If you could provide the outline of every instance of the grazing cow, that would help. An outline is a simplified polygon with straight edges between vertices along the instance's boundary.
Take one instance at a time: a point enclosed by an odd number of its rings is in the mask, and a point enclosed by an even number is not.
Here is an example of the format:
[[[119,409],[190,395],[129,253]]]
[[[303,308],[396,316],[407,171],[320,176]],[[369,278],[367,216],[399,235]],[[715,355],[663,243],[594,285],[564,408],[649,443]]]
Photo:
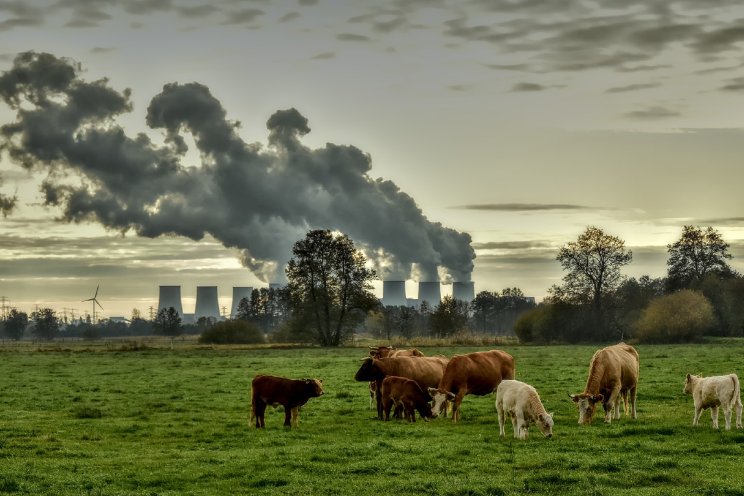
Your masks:
[[[395,347],[379,345],[381,346],[369,346],[370,351],[369,353],[370,357],[381,359],[379,358],[406,356],[425,356],[422,352],[415,348],[407,349],[396,349]]]
[[[358,381],[375,381],[376,391],[381,391],[381,384],[384,378],[391,375],[408,378],[414,380],[423,388],[438,384],[444,372],[447,362],[446,357],[391,357],[380,359],[369,357],[362,360],[362,365],[353,378]],[[381,395],[377,394],[376,398],[378,418],[383,419]]]
[[[455,423],[460,419],[460,405],[464,396],[470,394],[482,396],[495,391],[502,380],[514,378],[515,368],[513,357],[507,353],[499,350],[492,350],[453,356],[448,363],[441,380],[436,387],[430,387],[429,392],[434,401],[432,411],[436,417],[445,405],[447,400],[453,400],[453,409],[452,418]]]
[[[605,423],[611,423],[612,418],[620,419],[620,398],[622,398],[625,414],[629,414],[628,400],[630,396],[630,412],[633,419],[637,418],[636,407],[636,401],[637,385],[639,377],[639,355],[633,347],[622,342],[599,350],[592,356],[586,385],[582,393],[568,396],[577,404],[579,412],[578,424],[591,424],[597,403],[602,402],[605,413]]]
[[[740,387],[738,378],[736,374],[721,376],[703,377],[687,374],[684,386],[684,393],[693,396],[695,412],[693,419],[693,425],[697,425],[701,414],[704,409],[710,408],[713,428],[718,429],[718,412],[719,406],[723,406],[725,419],[725,429],[730,431],[732,409],[736,406],[736,428],[742,428],[742,403],[740,397]]]
[[[433,418],[429,402],[431,398],[429,396],[416,381],[402,377],[394,376],[388,376],[382,381],[381,388],[381,398],[385,421],[389,420],[391,408],[394,407],[396,412],[403,411],[405,419],[415,423],[416,410],[425,421]]]
[[[276,407],[280,405],[284,406],[285,416],[284,427],[298,426],[299,410],[310,398],[322,396],[322,381],[315,379],[302,379],[298,380],[266,375],[256,375],[252,382],[252,390],[251,423],[255,417],[256,428],[264,428],[264,416],[267,405]]]
[[[375,358],[381,358],[405,356],[425,356],[422,352],[415,348],[407,349],[396,349],[395,347],[381,345],[377,346],[370,346],[369,356]],[[370,393],[370,399],[369,408],[371,409],[375,403],[376,395],[376,385],[374,381],[370,381],[369,385]]]
[[[500,436],[505,436],[504,424],[506,416],[511,417],[514,437],[520,439],[527,439],[529,424],[535,424],[546,438],[552,438],[553,419],[551,414],[547,413],[543,406],[538,394],[534,387],[522,382],[514,380],[503,380],[499,385],[496,392],[496,406],[499,424]]]

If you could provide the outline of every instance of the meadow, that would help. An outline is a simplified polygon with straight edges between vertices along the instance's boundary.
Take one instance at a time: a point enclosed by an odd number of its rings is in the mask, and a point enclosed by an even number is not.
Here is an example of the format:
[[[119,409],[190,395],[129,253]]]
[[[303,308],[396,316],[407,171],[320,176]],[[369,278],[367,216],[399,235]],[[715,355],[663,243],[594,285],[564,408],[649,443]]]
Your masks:
[[[626,418],[607,426],[598,416],[590,427],[577,425],[577,411],[567,394],[581,392],[594,346],[502,346],[516,358],[517,378],[534,385],[555,419],[554,438],[546,440],[532,427],[528,441],[513,440],[507,423],[507,438],[499,438],[493,396],[465,397],[460,424],[441,418],[428,422],[378,421],[369,406],[368,384],[352,380],[366,348],[256,349],[186,345],[149,349],[136,346],[89,347],[82,344],[49,345],[42,347],[0,347],[0,494],[109,495],[182,495],[273,494],[328,495],[506,495],[517,494],[744,495],[744,430],[713,431],[707,411],[699,427],[692,427],[693,399],[682,394],[685,372],[712,375],[735,372],[744,378],[744,340],[728,340],[696,345],[638,346],[641,362],[637,420]],[[322,378],[326,393],[302,408],[299,429],[284,429],[282,410],[268,409],[265,431],[249,427],[250,380],[256,373]],[[424,347],[425,354],[452,354],[487,349],[483,347]]]

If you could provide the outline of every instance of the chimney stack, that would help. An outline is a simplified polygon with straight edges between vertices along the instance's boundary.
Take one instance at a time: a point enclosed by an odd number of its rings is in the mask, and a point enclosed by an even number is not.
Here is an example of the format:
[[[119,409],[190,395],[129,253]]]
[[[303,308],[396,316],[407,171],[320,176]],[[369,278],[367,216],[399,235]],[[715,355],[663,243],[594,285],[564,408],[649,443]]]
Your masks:
[[[230,316],[231,318],[235,318],[237,316],[239,303],[243,298],[247,298],[250,301],[253,289],[252,287],[233,287],[232,306]]]
[[[475,296],[474,289],[474,282],[470,281],[466,282],[453,282],[453,291],[452,295],[455,300],[460,300],[464,302],[469,303],[473,301]]]
[[[219,307],[217,286],[197,286],[195,311],[194,314],[194,318],[197,322],[202,317],[212,318],[216,320],[220,320],[220,314]]]
[[[386,306],[406,306],[407,302],[406,298],[405,281],[383,281],[383,293],[382,304]]]
[[[424,300],[433,308],[440,304],[441,300],[441,295],[440,282],[436,281],[427,281],[423,282],[419,282],[419,294],[418,299],[420,305]]]
[[[181,298],[181,286],[159,286],[159,295],[158,310],[165,308],[174,307],[180,317],[183,317],[183,312]]]

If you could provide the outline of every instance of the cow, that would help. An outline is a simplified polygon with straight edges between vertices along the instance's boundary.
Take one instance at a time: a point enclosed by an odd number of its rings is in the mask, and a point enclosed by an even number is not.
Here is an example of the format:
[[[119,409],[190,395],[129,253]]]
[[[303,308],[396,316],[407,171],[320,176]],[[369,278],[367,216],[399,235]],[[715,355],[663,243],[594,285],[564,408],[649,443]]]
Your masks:
[[[720,376],[703,377],[687,374],[683,392],[693,396],[695,410],[693,420],[693,426],[697,425],[701,414],[704,409],[710,408],[713,428],[718,429],[718,414],[719,406],[723,407],[725,419],[725,429],[730,431],[732,409],[736,406],[736,428],[742,428],[742,404],[740,396],[740,387],[738,378],[736,374]]]
[[[514,379],[515,367],[513,357],[507,353],[500,350],[493,350],[452,356],[439,383],[434,387],[430,387],[429,392],[433,399],[432,413],[437,416],[449,400],[453,401],[452,421],[457,422],[460,417],[460,405],[464,396],[470,394],[482,396],[495,391],[503,379]]]
[[[579,411],[578,424],[591,424],[597,403],[602,402],[605,413],[605,422],[610,424],[614,415],[615,420],[620,418],[620,398],[622,398],[625,415],[629,414],[628,401],[630,397],[630,413],[633,419],[637,418],[636,405],[637,385],[639,377],[639,356],[637,351],[631,346],[624,343],[620,343],[596,351],[591,360],[587,381],[583,393],[568,396],[576,403]]]
[[[382,382],[385,377],[393,375],[408,378],[414,380],[423,388],[438,384],[444,372],[447,362],[446,357],[391,357],[379,359],[368,357],[362,360],[362,365],[353,377],[358,381],[375,381],[376,391],[380,391]],[[377,394],[376,398],[378,418],[383,419],[381,395]]]
[[[381,345],[377,346],[369,346],[369,353],[370,357],[381,359],[379,358],[406,356],[425,356],[422,352],[415,348],[407,349],[396,349],[395,347]],[[376,384],[374,381],[370,381],[369,386],[370,397],[369,408],[372,409],[376,401]]]
[[[398,349],[394,347],[381,345],[379,346],[369,346],[370,351],[369,355],[374,358],[381,358],[405,356],[425,356],[422,352],[415,348],[407,349]]]
[[[535,424],[546,438],[552,438],[553,416],[546,412],[535,388],[525,383],[515,380],[505,379],[497,387],[495,404],[498,416],[500,436],[505,437],[504,427],[506,416],[511,417],[514,438],[527,439],[529,425]]]
[[[394,407],[396,412],[402,411],[405,419],[415,423],[416,410],[424,420],[428,420],[433,417],[429,402],[431,399],[424,389],[414,380],[396,376],[388,376],[382,381],[381,388],[381,398],[384,418],[387,422],[390,418],[390,410]]]
[[[284,406],[285,418],[284,427],[298,426],[299,416],[299,408],[307,403],[309,399],[323,395],[322,381],[315,379],[302,379],[298,380],[266,375],[256,375],[252,382],[250,423],[255,419],[255,428],[265,428],[264,416],[267,405],[276,407],[280,405]]]

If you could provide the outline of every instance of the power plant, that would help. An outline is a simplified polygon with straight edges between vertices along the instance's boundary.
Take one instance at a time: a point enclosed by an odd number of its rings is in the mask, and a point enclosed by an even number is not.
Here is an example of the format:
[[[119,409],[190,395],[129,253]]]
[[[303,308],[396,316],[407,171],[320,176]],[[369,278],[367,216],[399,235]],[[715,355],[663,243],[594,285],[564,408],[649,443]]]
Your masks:
[[[405,281],[399,281],[383,281],[383,291],[382,304],[386,306],[406,306],[407,302],[405,286]]]
[[[436,307],[441,301],[441,296],[440,281],[420,281],[418,288],[419,291],[418,296],[419,304],[425,301],[432,308]]]
[[[202,317],[211,318],[218,321],[220,317],[217,286],[197,286],[195,310],[194,313],[194,318],[197,322]]]
[[[453,290],[452,295],[455,300],[460,300],[464,302],[469,303],[473,301],[475,297],[474,287],[474,283],[471,281],[467,282],[453,282]]]
[[[237,316],[239,303],[243,298],[247,298],[250,302],[253,289],[252,287],[233,287],[232,303],[230,315],[231,318],[235,318]]]
[[[159,286],[159,294],[158,311],[164,308],[172,307],[177,311],[179,316],[184,317],[181,299],[181,286]]]

